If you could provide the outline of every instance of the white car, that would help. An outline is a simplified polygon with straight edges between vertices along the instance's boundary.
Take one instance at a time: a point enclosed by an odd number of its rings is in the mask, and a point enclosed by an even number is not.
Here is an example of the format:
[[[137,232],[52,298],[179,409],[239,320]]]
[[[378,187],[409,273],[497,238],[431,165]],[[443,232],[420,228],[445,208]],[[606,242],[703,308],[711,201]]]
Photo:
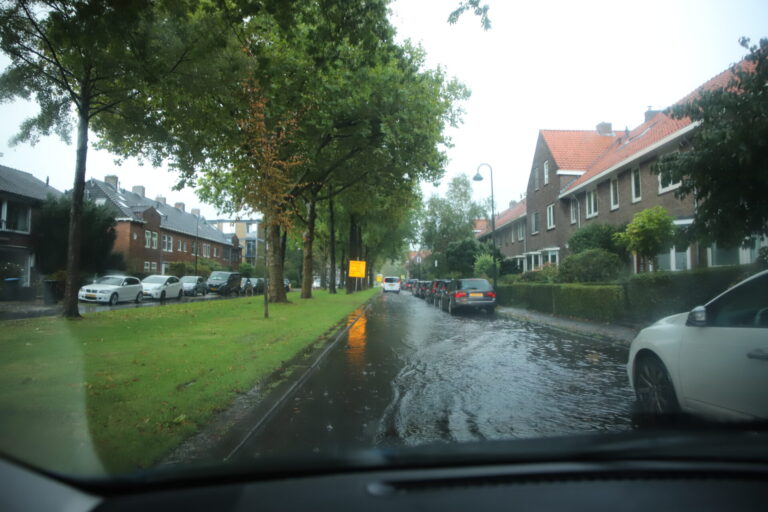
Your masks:
[[[642,411],[655,415],[673,414],[680,411],[715,419],[737,420],[768,419],[768,307],[768,271],[763,271],[741,282],[702,306],[695,307],[691,312],[667,317],[642,330],[631,344],[627,371]]]
[[[399,294],[401,286],[400,278],[396,277],[384,277],[383,282],[383,292],[394,292]]]
[[[78,295],[78,300],[88,302],[107,303],[111,305],[115,305],[119,302],[133,301],[140,303],[143,298],[143,293],[142,286],[138,278],[128,276],[114,275],[107,275],[97,279],[91,284],[86,285],[80,288]]]
[[[142,280],[143,293],[145,298],[150,298],[159,300],[163,300],[173,298],[181,299],[183,294],[182,284],[178,278],[174,276],[158,275],[150,275]]]

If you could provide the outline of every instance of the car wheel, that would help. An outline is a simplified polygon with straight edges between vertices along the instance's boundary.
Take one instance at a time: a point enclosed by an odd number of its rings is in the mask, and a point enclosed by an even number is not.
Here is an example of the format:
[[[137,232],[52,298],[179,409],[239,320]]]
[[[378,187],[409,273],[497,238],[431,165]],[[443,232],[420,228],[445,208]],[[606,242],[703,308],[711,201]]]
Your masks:
[[[666,368],[658,356],[646,355],[637,360],[635,374],[635,390],[638,404],[642,413],[658,416],[673,415],[679,411],[679,405],[673,385]]]
[[[115,306],[118,302],[118,297],[117,293],[113,293],[110,297],[109,301],[109,305],[111,306]]]
[[[177,297],[177,300],[181,301],[183,293],[183,292],[184,291],[180,290]]]
[[[136,297],[135,301],[137,304],[142,303],[143,299],[143,292],[139,292]]]
[[[450,315],[454,315],[455,314],[455,310],[454,312],[451,301],[449,299],[447,307],[447,311]]]
[[[160,300],[163,301],[165,300],[166,296],[166,292],[164,291],[162,291],[160,295]]]

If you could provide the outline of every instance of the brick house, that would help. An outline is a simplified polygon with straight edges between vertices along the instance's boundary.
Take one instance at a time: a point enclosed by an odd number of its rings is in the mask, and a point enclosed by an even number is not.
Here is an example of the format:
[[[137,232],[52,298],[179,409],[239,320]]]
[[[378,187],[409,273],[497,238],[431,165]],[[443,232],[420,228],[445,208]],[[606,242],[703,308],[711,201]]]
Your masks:
[[[255,265],[259,263],[265,263],[265,232],[263,223],[261,219],[214,219],[207,222],[214,227],[230,236],[234,235],[238,238],[241,257],[240,262]]]
[[[60,197],[62,193],[28,173],[0,165],[0,263],[12,262],[22,267],[21,286],[30,286],[35,276],[35,257],[32,245],[32,237],[37,221],[40,205],[49,196]]]
[[[673,119],[662,112],[648,110],[643,123],[634,129],[614,132],[610,123],[599,123],[594,131],[576,130],[540,130],[530,171],[526,197],[527,241],[522,260],[524,270],[535,269],[546,263],[558,264],[568,253],[568,240],[577,229],[591,223],[621,225],[630,222],[637,212],[659,205],[663,206],[680,226],[691,224],[696,206],[690,196],[681,200],[673,195],[680,183],[665,183],[651,170],[660,155],[687,150],[691,133],[699,126],[687,119]],[[747,248],[700,247],[695,244],[682,250],[674,247],[657,256],[658,268],[665,270],[684,270],[700,265],[746,264],[754,261],[761,246],[768,246],[768,240],[755,237]],[[732,73],[727,69],[696,90],[722,88],[730,80]],[[509,215],[509,209],[497,217],[497,232],[504,216]],[[641,271],[640,262],[636,257],[633,262],[633,271]],[[508,256],[519,258],[519,247],[515,247]],[[680,101],[688,101],[695,95],[695,91]],[[497,233],[497,239],[504,240],[504,233]],[[487,237],[489,232],[483,232],[480,237]]]
[[[119,189],[116,176],[107,176],[104,181],[92,179],[87,182],[85,192],[87,199],[98,204],[107,204],[116,210],[116,239],[113,252],[122,254],[130,272],[140,274],[168,273],[170,263],[179,262],[194,264],[202,259],[214,261],[226,268],[237,268],[240,262],[239,240],[234,236],[227,237],[220,231],[209,225],[196,208],[187,213],[184,203],[177,203],[173,206],[166,204],[165,197],[159,196],[154,200],[146,197],[144,186],[136,186],[130,191]]]

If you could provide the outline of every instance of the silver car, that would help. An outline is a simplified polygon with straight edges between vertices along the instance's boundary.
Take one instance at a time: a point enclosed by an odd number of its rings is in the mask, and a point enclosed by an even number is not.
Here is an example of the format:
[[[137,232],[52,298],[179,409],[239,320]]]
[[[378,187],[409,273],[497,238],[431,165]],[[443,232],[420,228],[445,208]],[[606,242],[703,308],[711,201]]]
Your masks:
[[[441,309],[446,310],[449,314],[453,314],[460,309],[480,309],[485,310],[490,313],[494,313],[496,305],[496,294],[492,286],[486,279],[476,278],[470,278],[466,279],[455,279],[449,282],[446,291],[440,295],[440,305]]]

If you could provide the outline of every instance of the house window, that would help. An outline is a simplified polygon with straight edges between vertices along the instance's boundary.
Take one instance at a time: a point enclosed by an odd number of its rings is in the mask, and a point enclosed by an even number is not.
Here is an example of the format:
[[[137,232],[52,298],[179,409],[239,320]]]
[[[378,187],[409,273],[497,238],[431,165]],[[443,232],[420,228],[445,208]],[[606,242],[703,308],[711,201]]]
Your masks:
[[[531,234],[535,234],[539,232],[539,214],[540,213],[536,212],[532,214],[531,221]]]
[[[550,204],[549,206],[548,204],[546,211],[547,229],[550,230],[555,228],[554,211],[554,204]]]
[[[145,248],[150,248],[151,246],[152,236],[152,232],[147,230],[146,232],[145,230]]]
[[[192,255],[197,255],[197,242],[192,242],[191,247],[192,247],[191,251]]]
[[[611,210],[615,210],[619,208],[619,198],[618,179],[615,178],[610,181],[610,192]]]
[[[575,224],[578,220],[578,201],[575,197],[570,200],[570,222],[571,224]]]
[[[586,218],[591,218],[597,216],[598,212],[597,189],[586,192]]]
[[[2,201],[0,208],[0,226],[3,230],[12,231],[23,233],[29,233],[31,221],[31,208],[23,204],[13,201]]]
[[[658,270],[674,271],[687,270],[690,268],[690,249],[688,248],[681,250],[673,246],[670,250],[659,253],[656,257],[656,259]]]
[[[636,168],[631,171],[632,203],[637,202],[641,200],[641,184],[640,169]]]
[[[543,165],[544,181],[544,185],[547,185],[549,182],[549,162],[545,161]]]
[[[522,241],[524,239],[525,235],[525,223],[524,221],[520,221],[519,223],[518,221],[518,241]]]
[[[178,252],[182,252],[183,248],[183,244],[182,240],[178,240],[178,244],[177,249]]]
[[[157,270],[157,262],[151,262],[151,270],[152,272],[156,272]]]
[[[145,261],[144,264],[144,271],[146,272],[150,272],[150,263],[149,261]]]
[[[185,240],[185,242],[183,242],[183,252],[188,252],[188,244]]]
[[[219,252],[218,247],[214,246],[213,249],[213,255],[214,257],[218,257],[219,256]]]
[[[203,253],[203,257],[207,258],[210,257],[210,244],[203,244],[202,247]]]
[[[157,249],[158,247],[158,233],[156,232],[152,232],[152,247],[153,249]]]
[[[539,188],[539,177],[538,168],[534,168],[533,171],[534,185],[534,187],[537,191]]]
[[[162,235],[162,250],[165,252],[173,252],[173,237],[168,235]]]
[[[132,234],[132,238],[133,240],[137,240],[138,238],[138,236],[136,232],[133,232]]]
[[[671,177],[660,174],[658,175],[659,189],[659,194],[671,191],[677,188],[681,185],[681,181],[673,182]]]

